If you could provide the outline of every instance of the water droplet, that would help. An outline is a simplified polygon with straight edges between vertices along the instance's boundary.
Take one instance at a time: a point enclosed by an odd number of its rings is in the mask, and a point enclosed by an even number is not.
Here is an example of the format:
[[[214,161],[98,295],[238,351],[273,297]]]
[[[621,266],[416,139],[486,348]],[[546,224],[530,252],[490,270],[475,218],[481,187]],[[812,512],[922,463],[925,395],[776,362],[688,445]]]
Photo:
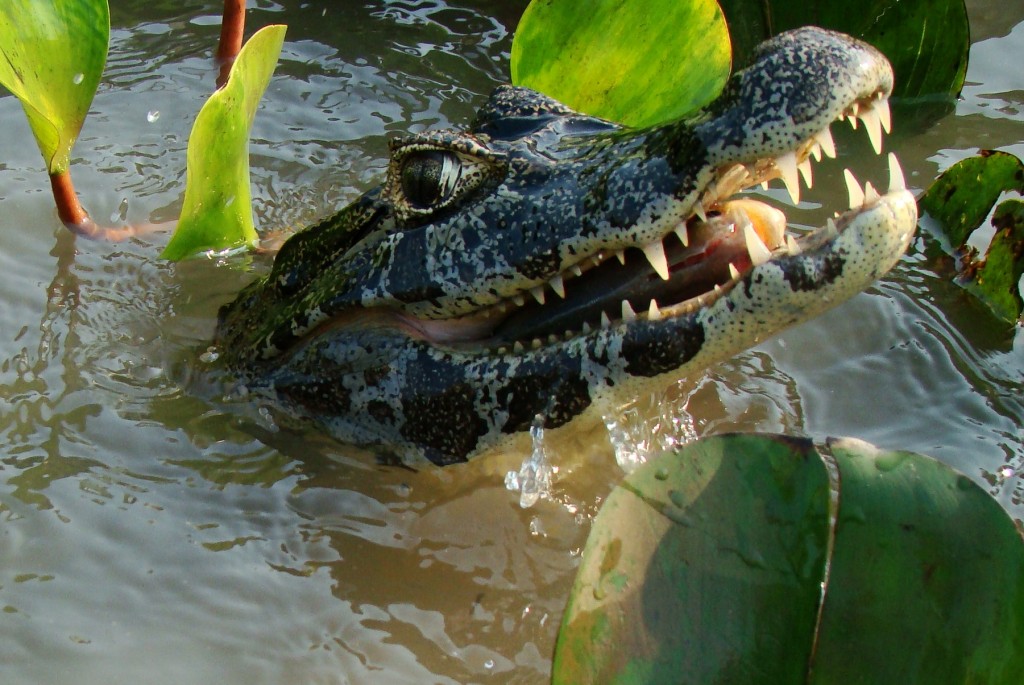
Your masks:
[[[688,504],[686,494],[674,489],[669,491],[669,499],[673,504],[681,509],[685,508]]]
[[[487,659],[484,664],[484,668],[487,670],[491,670],[495,667],[495,663],[493,659]]]
[[[128,208],[128,199],[123,197],[116,211],[111,214],[110,221],[112,224],[123,223],[126,221]]]
[[[154,123],[158,120],[160,116],[160,112],[157,110],[151,110],[147,112],[146,118],[149,123]]]
[[[74,75],[72,80],[75,85],[80,85],[84,80],[84,73],[78,73]]]
[[[654,475],[655,479],[662,481],[667,480],[670,474],[668,468],[662,467],[657,469]]]
[[[891,471],[899,467],[908,457],[907,453],[895,452],[890,452],[878,455],[874,462],[875,466],[878,471],[885,472]]]
[[[1012,478],[1016,474],[1013,468],[1007,465],[1001,467],[999,471],[1000,476],[1004,479]]]

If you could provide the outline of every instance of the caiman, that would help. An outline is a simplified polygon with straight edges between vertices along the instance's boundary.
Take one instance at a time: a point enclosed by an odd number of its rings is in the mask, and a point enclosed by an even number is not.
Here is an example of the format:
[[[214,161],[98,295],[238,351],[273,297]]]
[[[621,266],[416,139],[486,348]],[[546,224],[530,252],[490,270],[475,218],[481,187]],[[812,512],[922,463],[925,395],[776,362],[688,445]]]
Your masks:
[[[782,212],[742,193],[779,177],[798,203],[801,175],[809,186],[811,160],[837,155],[829,125],[838,120],[862,123],[877,153],[890,123],[891,66],[879,51],[848,36],[811,27],[778,35],[759,46],[748,66],[733,75],[717,100],[692,117],[636,131],[586,115],[529,89],[501,86],[489,97],[467,131],[440,130],[392,140],[386,180],[328,219],[291,237],[281,249],[268,276],[252,284],[221,311],[216,343],[224,368],[236,386],[260,395],[350,443],[379,446],[392,455],[421,455],[440,465],[462,461],[536,425],[550,430],[566,425],[614,397],[634,396],[704,369],[855,295],[889,270],[904,252],[917,224],[916,204],[891,153],[888,191],[881,193],[846,172],[851,207],[818,229],[793,235]]]

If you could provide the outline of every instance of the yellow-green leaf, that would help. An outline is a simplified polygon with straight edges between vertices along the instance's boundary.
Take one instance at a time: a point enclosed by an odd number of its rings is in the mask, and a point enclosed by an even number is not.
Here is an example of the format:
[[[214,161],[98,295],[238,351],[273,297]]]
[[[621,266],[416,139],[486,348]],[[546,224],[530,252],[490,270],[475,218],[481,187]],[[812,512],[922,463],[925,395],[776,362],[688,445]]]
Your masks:
[[[109,37],[109,13],[107,0],[3,0],[0,4],[0,83],[21,101],[50,175],[66,172],[71,152],[97,88],[105,64]]]
[[[209,98],[197,117],[188,143],[186,187],[181,218],[174,235],[161,256],[166,259],[177,260],[205,251],[256,244],[257,236],[252,219],[248,151],[249,134],[258,104],[271,78],[283,44],[286,27],[282,25],[266,26],[250,38],[240,52],[233,66],[227,84]]]
[[[541,92],[583,112],[635,127],[651,125],[679,118],[704,106],[717,96],[731,72],[731,50],[728,29],[716,0],[533,0],[520,20],[511,51],[512,82]]]

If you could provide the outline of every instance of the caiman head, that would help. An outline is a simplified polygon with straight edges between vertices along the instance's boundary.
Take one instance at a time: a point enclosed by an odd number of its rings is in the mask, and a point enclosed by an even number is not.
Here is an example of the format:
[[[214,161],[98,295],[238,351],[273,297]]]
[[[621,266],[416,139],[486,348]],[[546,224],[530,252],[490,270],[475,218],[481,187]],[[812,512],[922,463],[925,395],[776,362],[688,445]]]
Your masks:
[[[837,154],[829,128],[835,120],[861,121],[877,151],[889,124],[890,65],[876,49],[840,34],[809,27],[778,36],[760,46],[750,66],[734,75],[717,101],[692,118],[636,131],[582,114],[525,88],[498,87],[467,131],[440,130],[393,141],[386,180],[337,214],[286,242],[269,273],[222,310],[216,343],[226,369],[249,391],[260,392],[299,416],[310,418],[347,442],[382,445],[394,454],[422,454],[439,464],[459,461],[534,425],[558,428],[601,402],[705,368],[856,294],[893,266],[905,249],[916,225],[916,205],[891,154],[889,190],[882,194],[847,174],[851,208],[812,232],[789,235],[783,213],[742,194],[748,188],[780,177],[796,200],[802,174],[809,185],[811,160]]]

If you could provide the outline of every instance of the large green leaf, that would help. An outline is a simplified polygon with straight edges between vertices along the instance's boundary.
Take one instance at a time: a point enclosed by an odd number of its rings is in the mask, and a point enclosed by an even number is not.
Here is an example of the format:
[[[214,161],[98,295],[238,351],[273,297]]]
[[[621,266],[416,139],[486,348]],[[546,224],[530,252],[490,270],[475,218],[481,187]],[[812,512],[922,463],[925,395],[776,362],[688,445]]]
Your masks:
[[[248,149],[250,131],[257,107],[272,75],[283,44],[286,27],[281,25],[266,26],[246,41],[233,66],[227,84],[211,96],[197,116],[188,144],[186,188],[181,217],[177,229],[161,256],[167,259],[177,260],[205,251],[255,244],[258,238],[252,219]]]
[[[671,683],[675,684],[762,683],[774,685],[888,683],[931,685],[1017,683],[1024,664],[1024,653],[1014,647],[1024,635],[1024,545],[1013,522],[992,498],[971,481],[927,457],[906,453],[883,453],[856,441],[834,441],[819,450],[810,441],[774,436],[733,435],[711,438],[650,461],[611,493],[594,522],[558,638],[553,671],[554,683]]]
[[[1019,532],[999,504],[971,480],[934,460],[904,452],[884,453],[858,442],[836,441],[830,447],[840,478],[840,507],[811,684],[893,683],[931,685],[1001,683],[1020,683],[1024,667],[1024,652],[1018,647],[1024,632],[1024,555]]]
[[[896,76],[895,95],[917,97],[957,95],[962,88],[966,73],[969,45],[969,25],[964,0],[813,0],[797,3],[780,0],[719,0],[729,24],[736,62],[742,64],[755,46],[769,36],[804,25],[815,25],[844,32],[877,46],[892,62]]]
[[[826,554],[828,527],[828,476],[809,443],[738,436],[704,441],[684,450],[658,458],[635,472],[611,494],[595,520],[558,639],[554,668],[554,683],[734,683],[774,685],[800,682],[810,655]]]
[[[721,12],[715,0],[533,0],[519,22],[511,52],[512,83],[545,93],[578,110],[635,127],[644,126],[678,118],[707,104],[719,93],[731,70],[731,54],[728,30]]]
[[[66,172],[72,148],[81,128],[97,88],[105,64],[109,37],[109,12],[106,0],[3,0],[0,4],[0,83],[14,94],[22,103],[50,175]]]

